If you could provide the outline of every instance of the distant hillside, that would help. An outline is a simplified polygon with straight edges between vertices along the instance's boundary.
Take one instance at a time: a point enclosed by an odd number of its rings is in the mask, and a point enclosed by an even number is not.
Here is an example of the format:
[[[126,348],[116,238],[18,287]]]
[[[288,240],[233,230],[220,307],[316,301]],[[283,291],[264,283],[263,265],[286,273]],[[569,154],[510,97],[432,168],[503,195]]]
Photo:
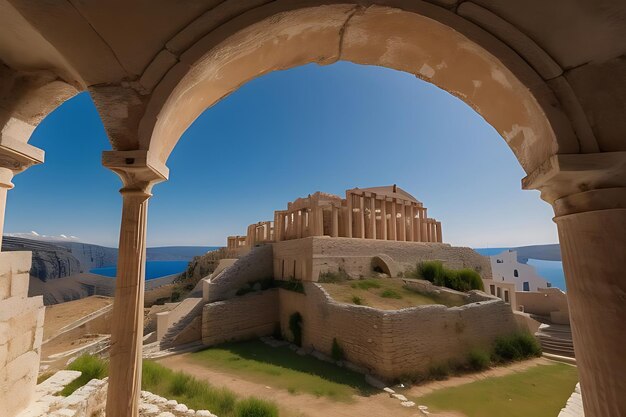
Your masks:
[[[555,261],[561,261],[561,253],[559,244],[548,244],[544,245],[538,245],[526,246],[514,248],[518,254],[518,258],[519,262],[526,263],[528,259],[533,259]]]
[[[544,245],[536,245],[517,247],[486,248],[477,248],[476,251],[485,256],[492,256],[507,250],[513,250],[517,251],[518,261],[523,263],[527,263],[528,259],[532,259],[552,261],[561,261],[560,244],[546,244]]]
[[[115,265],[117,261],[117,249],[72,241],[57,241],[29,239],[20,237],[3,236],[2,251],[33,251],[33,257],[31,275],[45,281],[88,272],[92,269]],[[171,261],[190,261],[195,256],[204,255],[207,251],[215,249],[214,247],[194,246],[175,246],[171,247],[165,247],[147,248],[147,260]]]

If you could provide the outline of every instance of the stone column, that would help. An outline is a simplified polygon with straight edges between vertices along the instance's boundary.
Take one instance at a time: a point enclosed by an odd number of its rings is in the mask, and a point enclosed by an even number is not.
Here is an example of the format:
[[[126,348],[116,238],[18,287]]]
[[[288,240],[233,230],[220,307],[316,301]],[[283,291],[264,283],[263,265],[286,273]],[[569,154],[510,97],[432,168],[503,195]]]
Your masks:
[[[376,213],[376,199],[374,195],[373,194],[370,198],[370,210],[371,216],[370,221],[371,239],[377,239],[377,234]]]
[[[389,240],[397,240],[397,217],[396,204],[396,200],[392,198],[391,203],[391,218],[390,227],[391,227]]]
[[[625,357],[626,335],[625,327],[626,313],[626,151],[598,154],[564,155],[554,156],[523,180],[524,189],[540,189],[542,198],[553,205],[557,226],[566,281],[571,325],[585,413],[586,417],[626,416],[626,361]]]
[[[400,217],[398,222],[400,226],[398,230],[397,231],[397,240],[401,241],[405,241],[406,239],[406,227],[405,206],[404,201],[400,201],[399,204],[399,209]]]
[[[381,200],[381,228],[380,235],[382,239],[383,240],[387,240],[387,212],[386,207],[387,203],[385,198],[384,196]]]
[[[365,228],[365,210],[364,195],[360,195],[359,198],[359,237],[363,239],[367,238],[366,237]]]
[[[421,217],[420,221],[421,225],[421,241],[424,242],[428,242],[427,229],[427,220],[428,222],[427,214],[427,210],[426,208],[422,208],[421,213]]]
[[[103,153],[103,165],[119,175],[123,183],[123,187],[120,191],[123,199],[115,295],[113,307],[112,320],[109,376],[106,411],[107,417],[138,417],[138,410],[141,388],[145,273],[147,212],[148,203],[153,185],[168,178],[168,169],[157,160],[152,160],[145,151],[110,151]]]
[[[442,237],[442,227],[441,222],[436,222],[436,231],[437,241],[438,243],[442,243],[443,242]]]
[[[332,206],[332,221],[331,236],[334,237],[338,237],[339,235],[339,208],[334,206]]]
[[[347,193],[346,197],[347,207],[347,218],[346,237],[351,238],[353,237],[353,202],[353,194],[351,193]]]

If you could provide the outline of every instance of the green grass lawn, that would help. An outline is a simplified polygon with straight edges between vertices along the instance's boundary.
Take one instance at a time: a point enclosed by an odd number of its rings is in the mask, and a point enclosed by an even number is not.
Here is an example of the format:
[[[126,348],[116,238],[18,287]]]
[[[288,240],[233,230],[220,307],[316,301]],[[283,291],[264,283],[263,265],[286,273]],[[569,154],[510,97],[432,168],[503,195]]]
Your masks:
[[[557,415],[573,391],[578,379],[576,367],[559,363],[551,365],[539,365],[520,372],[501,377],[489,378],[461,386],[443,389],[415,400],[416,403],[426,405],[434,411],[458,411],[469,417],[498,417],[502,416],[511,417],[553,417]]]
[[[287,347],[272,348],[259,340],[244,342],[230,343],[207,349],[190,355],[191,359],[199,364],[208,368],[226,371],[246,379],[287,390],[291,393],[308,393],[317,396],[322,396],[339,401],[349,402],[353,394],[368,395],[374,392],[373,388],[366,383],[364,376],[333,364],[319,360],[310,356],[300,356]]]
[[[392,310],[423,305],[438,304],[442,304],[449,307],[463,305],[465,301],[459,295],[458,300],[451,297],[443,298],[432,295],[423,294],[413,289],[406,287],[403,279],[393,278],[371,278],[359,280],[347,280],[322,283],[321,284],[334,300],[351,304],[364,305],[380,309],[388,310]]]

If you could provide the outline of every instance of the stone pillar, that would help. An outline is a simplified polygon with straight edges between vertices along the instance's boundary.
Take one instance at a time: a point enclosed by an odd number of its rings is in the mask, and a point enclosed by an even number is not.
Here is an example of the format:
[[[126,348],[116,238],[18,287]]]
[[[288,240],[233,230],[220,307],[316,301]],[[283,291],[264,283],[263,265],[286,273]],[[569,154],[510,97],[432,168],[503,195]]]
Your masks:
[[[404,201],[400,201],[399,204],[399,211],[400,217],[398,222],[400,227],[397,231],[397,240],[401,241],[405,241],[406,239],[406,227],[405,208]]]
[[[392,198],[391,203],[391,218],[390,227],[391,227],[389,240],[397,240],[397,217],[396,204],[396,200]]]
[[[351,193],[347,193],[346,199],[347,205],[347,218],[346,233],[346,237],[351,238],[353,237],[353,202],[353,194]]]
[[[371,239],[377,239],[377,234],[376,213],[376,199],[374,195],[373,194],[370,198],[370,212],[371,214],[370,219],[370,223]]]
[[[413,242],[414,240],[414,208],[413,203],[410,203],[407,209],[408,214],[407,218],[408,234],[407,241],[409,241]]]
[[[363,239],[367,238],[366,237],[365,230],[365,210],[364,195],[360,195],[359,198],[359,237]]]
[[[626,335],[625,327],[626,313],[626,152],[609,152],[600,154],[555,155],[523,180],[524,189],[540,189],[542,198],[553,205],[558,232],[566,281],[573,338],[585,413],[586,417],[626,416],[626,361],[625,357]]]
[[[332,219],[331,236],[334,237],[338,237],[339,235],[339,208],[334,206],[332,206]]]
[[[441,222],[436,222],[436,230],[437,242],[439,243],[443,243],[442,236],[442,227]]]
[[[139,417],[138,409],[141,387],[145,274],[147,213],[148,203],[153,185],[168,178],[168,169],[157,160],[150,159],[146,151],[110,151],[103,153],[103,165],[119,175],[123,183],[123,187],[120,191],[123,201],[115,295],[113,307],[112,320],[109,377],[106,411],[107,417]]]
[[[381,200],[381,228],[380,235],[382,239],[383,240],[387,240],[387,212],[386,207],[387,203],[385,198],[384,196]]]
[[[427,215],[427,209],[423,208],[421,212],[421,241],[424,242],[428,242],[427,224],[428,220]]]

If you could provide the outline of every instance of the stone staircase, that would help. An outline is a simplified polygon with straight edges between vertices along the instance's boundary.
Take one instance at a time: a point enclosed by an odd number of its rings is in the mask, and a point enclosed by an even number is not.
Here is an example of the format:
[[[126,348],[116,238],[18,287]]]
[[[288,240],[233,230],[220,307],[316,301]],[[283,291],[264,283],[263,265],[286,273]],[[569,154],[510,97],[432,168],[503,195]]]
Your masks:
[[[570,326],[564,325],[550,324],[544,322],[539,328],[535,335],[540,342],[543,352],[550,354],[572,358],[575,358],[575,355]]]
[[[173,315],[172,322],[174,323],[170,325],[165,334],[158,343],[161,350],[164,350],[173,347],[173,342],[175,337],[193,321],[193,319],[201,315],[204,303],[202,298],[187,298],[169,313],[169,314]]]

